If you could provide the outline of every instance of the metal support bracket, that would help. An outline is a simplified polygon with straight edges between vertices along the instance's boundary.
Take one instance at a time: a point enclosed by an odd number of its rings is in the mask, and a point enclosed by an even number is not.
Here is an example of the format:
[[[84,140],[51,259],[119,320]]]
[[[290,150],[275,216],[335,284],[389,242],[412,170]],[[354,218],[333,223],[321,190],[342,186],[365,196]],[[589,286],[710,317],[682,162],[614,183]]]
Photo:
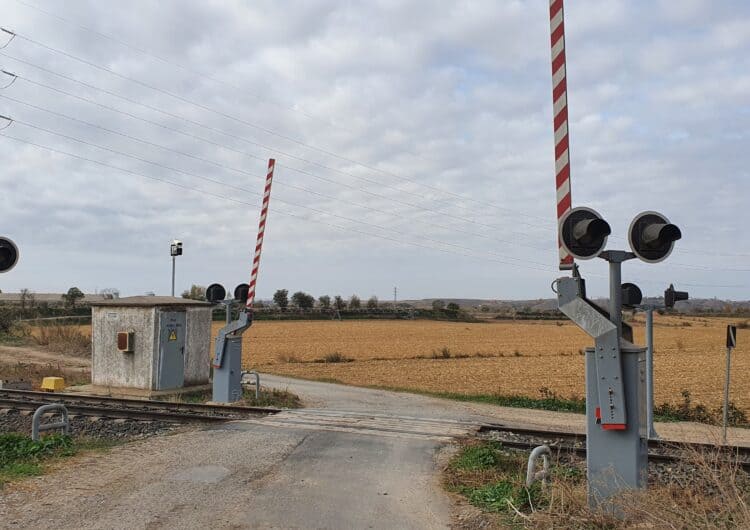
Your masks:
[[[44,405],[37,408],[32,418],[32,441],[39,441],[40,437],[40,432],[55,429],[63,429],[63,434],[68,434],[70,431],[70,425],[67,408],[62,404],[57,403]],[[60,411],[62,416],[62,421],[44,424],[40,424],[42,415],[51,411]]]
[[[560,310],[595,340],[596,348],[597,394],[598,398],[597,419],[604,430],[624,430],[627,426],[627,415],[624,392],[618,328],[610,319],[608,314],[585,297],[585,281],[578,276],[557,279],[558,306]]]
[[[252,325],[252,318],[250,313],[243,311],[239,315],[238,319],[228,323],[225,327],[220,330],[215,342],[215,352],[212,364],[215,368],[221,368],[227,345],[227,340],[229,336],[236,336],[240,335]]]
[[[260,390],[260,379],[259,375],[257,371],[243,371],[241,375],[241,384],[246,384],[253,385],[254,383],[255,389],[255,396],[256,402],[259,398]],[[245,383],[244,378],[245,375],[254,376],[255,382],[253,383]]]
[[[526,488],[530,487],[536,480],[542,480],[543,484],[546,484],[550,474],[550,460],[551,450],[546,444],[533,449],[529,457],[527,468]],[[536,471],[536,462],[541,455],[543,463],[541,471]]]

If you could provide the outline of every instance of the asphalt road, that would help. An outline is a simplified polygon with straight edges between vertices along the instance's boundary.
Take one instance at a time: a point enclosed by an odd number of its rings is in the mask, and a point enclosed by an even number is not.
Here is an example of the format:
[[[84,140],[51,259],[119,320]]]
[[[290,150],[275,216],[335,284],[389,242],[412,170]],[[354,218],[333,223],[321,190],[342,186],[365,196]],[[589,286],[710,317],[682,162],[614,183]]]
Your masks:
[[[503,408],[480,404],[454,402],[422,396],[296,380],[262,375],[262,384],[290,390],[300,395],[310,408],[284,412],[277,415],[197,429],[128,444],[106,453],[92,454],[64,462],[59,469],[41,477],[30,479],[0,495],[0,528],[51,527],[77,529],[241,528],[420,529],[447,528],[451,522],[451,502],[439,484],[438,452],[452,439],[473,432],[481,421],[582,431],[584,418],[579,415]],[[707,427],[656,425],[675,438],[706,437]]]
[[[325,528],[337,529],[368,528],[400,529],[447,528],[451,520],[451,502],[440,486],[436,452],[452,438],[473,431],[472,423],[463,423],[463,410],[450,412],[450,403],[409,395],[266,377],[262,383],[297,391],[316,410],[284,413],[258,420],[236,422],[154,438],[122,446],[104,454],[93,454],[64,464],[59,470],[30,480],[0,496],[0,527],[5,528],[51,527],[60,528]]]

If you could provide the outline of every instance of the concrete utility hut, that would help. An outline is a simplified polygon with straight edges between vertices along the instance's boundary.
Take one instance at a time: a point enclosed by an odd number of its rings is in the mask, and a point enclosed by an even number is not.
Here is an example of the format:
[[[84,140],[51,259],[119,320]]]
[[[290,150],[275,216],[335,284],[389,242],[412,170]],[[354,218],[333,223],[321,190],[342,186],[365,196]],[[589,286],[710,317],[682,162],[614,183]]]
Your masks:
[[[155,296],[137,296],[92,303],[92,382],[94,386],[143,389],[150,391],[158,391],[205,385],[209,383],[209,356],[211,329],[211,307],[209,303],[180,298]]]

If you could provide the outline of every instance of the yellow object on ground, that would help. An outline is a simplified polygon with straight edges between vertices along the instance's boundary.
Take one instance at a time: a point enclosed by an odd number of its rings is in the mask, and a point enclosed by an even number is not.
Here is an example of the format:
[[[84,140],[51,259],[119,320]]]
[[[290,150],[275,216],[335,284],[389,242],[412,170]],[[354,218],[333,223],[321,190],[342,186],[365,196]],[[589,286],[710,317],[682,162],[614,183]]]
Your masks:
[[[45,391],[55,392],[56,391],[62,391],[65,387],[64,379],[61,377],[44,377],[42,382],[41,389]]]

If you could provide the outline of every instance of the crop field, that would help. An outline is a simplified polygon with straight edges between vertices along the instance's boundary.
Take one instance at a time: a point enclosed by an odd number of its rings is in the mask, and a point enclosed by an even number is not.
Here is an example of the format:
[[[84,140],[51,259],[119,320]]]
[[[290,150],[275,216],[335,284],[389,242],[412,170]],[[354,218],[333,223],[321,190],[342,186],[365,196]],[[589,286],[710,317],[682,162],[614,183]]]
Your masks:
[[[244,367],[271,373],[321,380],[335,380],[352,385],[379,386],[428,391],[476,394],[517,394],[540,397],[539,389],[545,387],[563,397],[584,395],[584,359],[581,351],[592,341],[572,323],[560,321],[502,321],[483,323],[464,323],[418,320],[407,321],[258,321],[244,334]],[[660,317],[655,314],[655,402],[679,403],[682,389],[690,390],[694,402],[716,408],[722,401],[725,356],[725,327],[729,319],[693,317]],[[738,347],[733,356],[732,398],[740,409],[750,409],[750,354],[750,333],[739,330]],[[644,344],[643,316],[639,315],[631,323],[634,327],[636,343]],[[215,322],[214,332],[222,325]]]

